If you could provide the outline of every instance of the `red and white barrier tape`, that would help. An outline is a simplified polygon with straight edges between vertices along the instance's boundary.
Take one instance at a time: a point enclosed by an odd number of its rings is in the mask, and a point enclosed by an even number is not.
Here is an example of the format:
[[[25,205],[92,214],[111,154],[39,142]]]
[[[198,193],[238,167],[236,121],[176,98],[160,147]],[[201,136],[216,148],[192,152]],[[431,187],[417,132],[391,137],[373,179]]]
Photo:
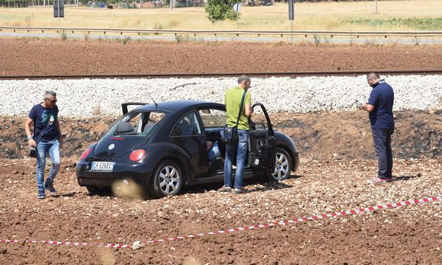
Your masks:
[[[194,234],[154,240],[142,242],[145,244],[152,244],[164,242],[168,242],[181,240],[209,235],[213,235],[228,234],[241,231],[246,231],[255,229],[279,226],[292,224],[331,217],[349,215],[355,215],[367,212],[371,212],[386,209],[390,209],[403,206],[413,205],[431,202],[442,201],[442,195],[433,197],[411,200],[404,201],[396,203],[385,204],[363,208],[337,212],[326,214],[322,214],[314,216],[295,219],[265,224],[257,224],[252,226],[248,226],[229,229],[215,231],[211,232]],[[25,241],[17,240],[0,240],[0,243],[9,243],[18,244],[23,242],[29,244],[42,244],[60,246],[58,245],[67,246],[95,246],[105,248],[130,248],[133,246],[126,244],[100,243],[84,243],[64,241],[53,241],[23,240]]]
[[[42,244],[60,246],[91,246],[96,245],[97,247],[112,248],[123,248],[132,247],[126,244],[121,244],[105,243],[107,244],[101,243],[84,243],[76,242],[62,241],[42,240],[23,240],[25,241],[17,240],[0,240],[0,243],[10,243],[19,244],[23,242],[26,244]]]

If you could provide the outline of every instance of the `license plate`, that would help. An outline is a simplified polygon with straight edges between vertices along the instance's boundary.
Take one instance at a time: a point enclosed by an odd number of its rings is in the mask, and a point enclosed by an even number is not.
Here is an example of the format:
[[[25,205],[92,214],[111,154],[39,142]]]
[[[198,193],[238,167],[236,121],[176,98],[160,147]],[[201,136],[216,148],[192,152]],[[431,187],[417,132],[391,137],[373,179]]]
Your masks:
[[[92,162],[91,171],[113,171],[113,168],[115,164],[115,162]]]

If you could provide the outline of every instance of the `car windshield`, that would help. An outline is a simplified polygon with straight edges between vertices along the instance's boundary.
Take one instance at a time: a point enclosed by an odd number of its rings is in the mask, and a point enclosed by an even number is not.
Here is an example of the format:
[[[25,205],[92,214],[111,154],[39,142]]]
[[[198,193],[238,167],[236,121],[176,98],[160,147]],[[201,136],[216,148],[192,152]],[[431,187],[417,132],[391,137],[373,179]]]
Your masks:
[[[164,112],[133,112],[128,114],[121,119],[108,131],[107,136],[121,136],[125,135],[136,136],[146,136],[163,120],[166,115]]]

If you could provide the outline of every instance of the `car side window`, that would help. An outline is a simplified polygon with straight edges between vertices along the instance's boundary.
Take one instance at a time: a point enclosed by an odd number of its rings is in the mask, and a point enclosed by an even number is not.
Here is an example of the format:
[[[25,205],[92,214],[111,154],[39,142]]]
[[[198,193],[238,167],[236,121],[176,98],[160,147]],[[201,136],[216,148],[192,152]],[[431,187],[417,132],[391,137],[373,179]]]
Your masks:
[[[192,113],[188,114],[181,119],[175,126],[172,131],[172,136],[196,135],[201,134],[201,128],[198,120],[196,115],[193,111]]]
[[[165,118],[166,114],[162,112],[131,112],[118,121],[107,133],[106,135],[115,136],[120,136],[124,135],[133,136],[146,136]]]
[[[226,123],[227,118],[227,114],[226,111],[222,110],[205,108],[199,110],[199,113],[201,117],[203,124],[205,128],[211,128],[224,127]]]

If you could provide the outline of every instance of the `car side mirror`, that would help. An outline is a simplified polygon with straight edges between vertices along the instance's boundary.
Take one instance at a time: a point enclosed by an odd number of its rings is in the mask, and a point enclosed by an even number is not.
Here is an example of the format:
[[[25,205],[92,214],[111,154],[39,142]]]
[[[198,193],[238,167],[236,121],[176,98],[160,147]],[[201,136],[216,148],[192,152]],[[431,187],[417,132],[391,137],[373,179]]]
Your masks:
[[[120,124],[119,125],[117,129],[117,133],[126,133],[133,132],[134,130],[134,129],[133,125],[129,122],[123,122]]]

